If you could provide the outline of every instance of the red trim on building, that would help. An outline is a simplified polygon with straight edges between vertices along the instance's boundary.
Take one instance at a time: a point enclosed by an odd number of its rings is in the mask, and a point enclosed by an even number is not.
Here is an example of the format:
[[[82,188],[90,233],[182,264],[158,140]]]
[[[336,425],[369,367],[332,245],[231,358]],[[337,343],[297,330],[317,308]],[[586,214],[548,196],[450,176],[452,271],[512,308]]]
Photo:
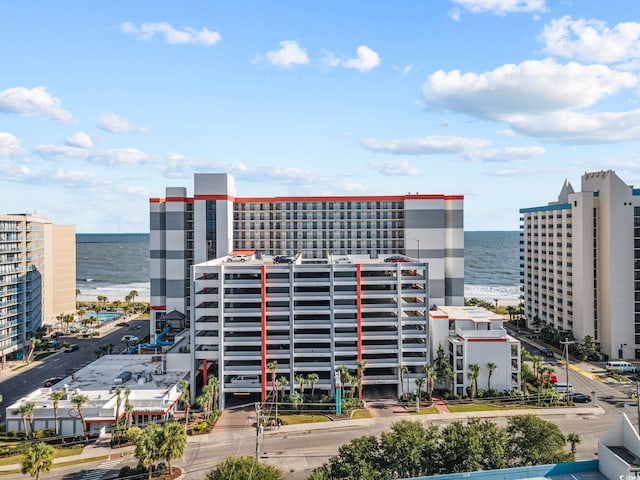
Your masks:
[[[505,342],[508,340],[505,338],[467,338],[466,341],[469,342]]]
[[[149,201],[151,203],[158,203],[160,204],[169,202],[184,203],[193,203],[194,199],[191,197],[167,197],[165,198],[150,198]]]
[[[256,251],[257,250],[234,250],[228,254],[230,255],[228,256],[237,255],[246,255],[251,256],[255,255]]]
[[[266,265],[261,265],[261,386],[262,402],[266,402],[266,367],[267,359],[266,352],[267,348],[266,337],[267,332],[266,325],[267,316],[266,303]]]
[[[208,378],[207,365],[207,359],[202,359],[202,363],[203,381],[203,386],[206,385],[207,385]]]
[[[199,194],[201,195],[196,195],[194,196],[194,200],[199,201],[207,200],[212,201],[220,200],[227,201],[235,201],[235,197],[229,195],[223,194]]]
[[[150,310],[154,311],[157,310],[166,310],[166,305],[159,305],[157,306],[150,306]]]

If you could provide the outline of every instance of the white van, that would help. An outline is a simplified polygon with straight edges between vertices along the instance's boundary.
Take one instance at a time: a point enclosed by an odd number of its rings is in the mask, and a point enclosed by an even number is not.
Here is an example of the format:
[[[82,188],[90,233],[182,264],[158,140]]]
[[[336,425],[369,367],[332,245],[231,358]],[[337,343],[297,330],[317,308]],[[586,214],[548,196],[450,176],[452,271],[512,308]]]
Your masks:
[[[232,378],[231,378],[230,382],[233,384],[259,384],[260,382],[259,377],[256,375],[239,375],[241,376],[236,376]]]
[[[637,367],[629,362],[619,361],[608,361],[605,367],[607,371],[615,371],[621,373],[625,373],[629,372],[634,373],[637,371]]]
[[[553,384],[553,388],[560,394],[570,394],[574,393],[573,391],[573,387],[570,383],[568,386],[565,382],[557,382]]]

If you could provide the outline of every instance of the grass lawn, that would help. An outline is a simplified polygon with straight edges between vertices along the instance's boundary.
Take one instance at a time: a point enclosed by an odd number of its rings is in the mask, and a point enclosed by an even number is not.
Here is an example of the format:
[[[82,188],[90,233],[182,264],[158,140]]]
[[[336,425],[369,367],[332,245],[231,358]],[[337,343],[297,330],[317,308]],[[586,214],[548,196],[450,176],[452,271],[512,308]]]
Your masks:
[[[327,422],[331,421],[329,418],[323,415],[311,414],[303,414],[299,415],[282,415],[277,418],[282,420],[283,424],[288,425],[308,423]]]
[[[371,414],[368,410],[364,409],[357,409],[359,410],[355,410],[351,416],[351,420],[352,419],[373,418]]]
[[[485,404],[474,404],[458,405],[447,404],[447,409],[452,413],[461,412],[482,411],[503,410],[506,408],[498,406]],[[509,406],[508,409],[514,408],[513,406]]]
[[[430,405],[432,406],[425,407],[421,407],[419,412],[415,411],[415,407],[408,408],[407,411],[413,415],[434,414],[438,413],[438,408],[434,405]]]
[[[83,447],[71,447],[73,448],[54,449],[54,458],[61,458],[63,457],[81,454],[83,450]],[[24,454],[17,454],[19,455],[14,455],[0,458],[0,465],[9,465],[14,464],[21,463]]]

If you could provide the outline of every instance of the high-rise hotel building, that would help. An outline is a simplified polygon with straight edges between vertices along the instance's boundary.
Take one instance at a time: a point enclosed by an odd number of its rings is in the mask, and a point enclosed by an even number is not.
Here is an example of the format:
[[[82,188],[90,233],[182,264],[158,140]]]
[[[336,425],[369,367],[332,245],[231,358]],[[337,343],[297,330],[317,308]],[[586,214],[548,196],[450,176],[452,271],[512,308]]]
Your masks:
[[[403,254],[429,264],[429,294],[431,303],[439,305],[462,305],[464,300],[464,260],[463,197],[459,195],[423,194],[356,196],[236,197],[235,179],[228,174],[195,174],[193,196],[188,196],[185,187],[168,187],[164,198],[150,198],[150,258],[152,325],[164,313],[176,310],[189,316],[192,309],[190,279],[192,265],[223,257],[232,252],[249,251],[259,256],[300,253],[306,262],[332,255],[365,255],[374,258],[395,254]]]
[[[58,314],[75,312],[76,269],[75,246],[75,225],[57,225],[42,216],[25,214],[0,215],[0,349],[4,356],[20,350],[29,344],[29,338],[41,327],[54,322]]]
[[[557,201],[544,206],[521,209],[521,257],[522,291],[526,318],[529,324],[549,325],[559,330],[571,330],[578,341],[589,335],[600,344],[601,352],[612,358],[640,358],[640,190],[626,184],[612,171],[584,173],[580,192],[575,192],[570,183],[565,181]]]

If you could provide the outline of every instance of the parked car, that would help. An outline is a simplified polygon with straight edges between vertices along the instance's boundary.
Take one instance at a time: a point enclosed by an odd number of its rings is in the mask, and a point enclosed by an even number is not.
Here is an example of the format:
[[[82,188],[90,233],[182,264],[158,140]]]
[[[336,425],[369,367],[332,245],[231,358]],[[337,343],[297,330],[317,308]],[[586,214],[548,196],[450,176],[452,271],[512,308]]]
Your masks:
[[[72,344],[65,348],[65,352],[68,353],[75,351],[79,349],[79,345],[75,344]]]
[[[127,322],[120,322],[115,324],[117,325],[115,326],[125,326],[127,327],[131,325]]]
[[[124,335],[121,339],[122,342],[135,343],[139,341],[139,337],[138,337],[135,335]]]
[[[250,259],[249,258],[247,255],[238,254],[236,255],[232,255],[227,257],[227,261],[232,262],[245,262]]]
[[[336,264],[350,264],[353,262],[347,257],[339,257],[334,260],[335,265]]]
[[[58,338],[65,335],[64,332],[60,331],[56,331],[51,334],[51,338]]]
[[[384,260],[385,262],[390,263],[392,263],[413,262],[413,260],[407,257],[400,255],[392,255],[394,256],[386,257]]]
[[[608,361],[605,367],[607,371],[614,371],[620,373],[634,373],[637,371],[637,367],[629,362],[619,361]]]
[[[555,356],[553,352],[550,349],[546,348],[542,348],[541,350],[540,348],[540,353],[545,357],[549,357],[553,358]]]
[[[58,383],[64,379],[64,377],[53,377],[46,379],[43,384],[44,387],[50,387]]]
[[[294,263],[296,258],[295,256],[287,255],[278,255],[273,257],[273,263],[281,264],[280,263],[292,264]]]
[[[256,375],[239,375],[241,376],[236,376],[231,378],[230,382],[233,384],[256,384],[260,383],[259,377]]]
[[[573,402],[576,403],[587,403],[591,402],[592,398],[589,395],[581,393],[570,393],[568,396],[568,400]]]

